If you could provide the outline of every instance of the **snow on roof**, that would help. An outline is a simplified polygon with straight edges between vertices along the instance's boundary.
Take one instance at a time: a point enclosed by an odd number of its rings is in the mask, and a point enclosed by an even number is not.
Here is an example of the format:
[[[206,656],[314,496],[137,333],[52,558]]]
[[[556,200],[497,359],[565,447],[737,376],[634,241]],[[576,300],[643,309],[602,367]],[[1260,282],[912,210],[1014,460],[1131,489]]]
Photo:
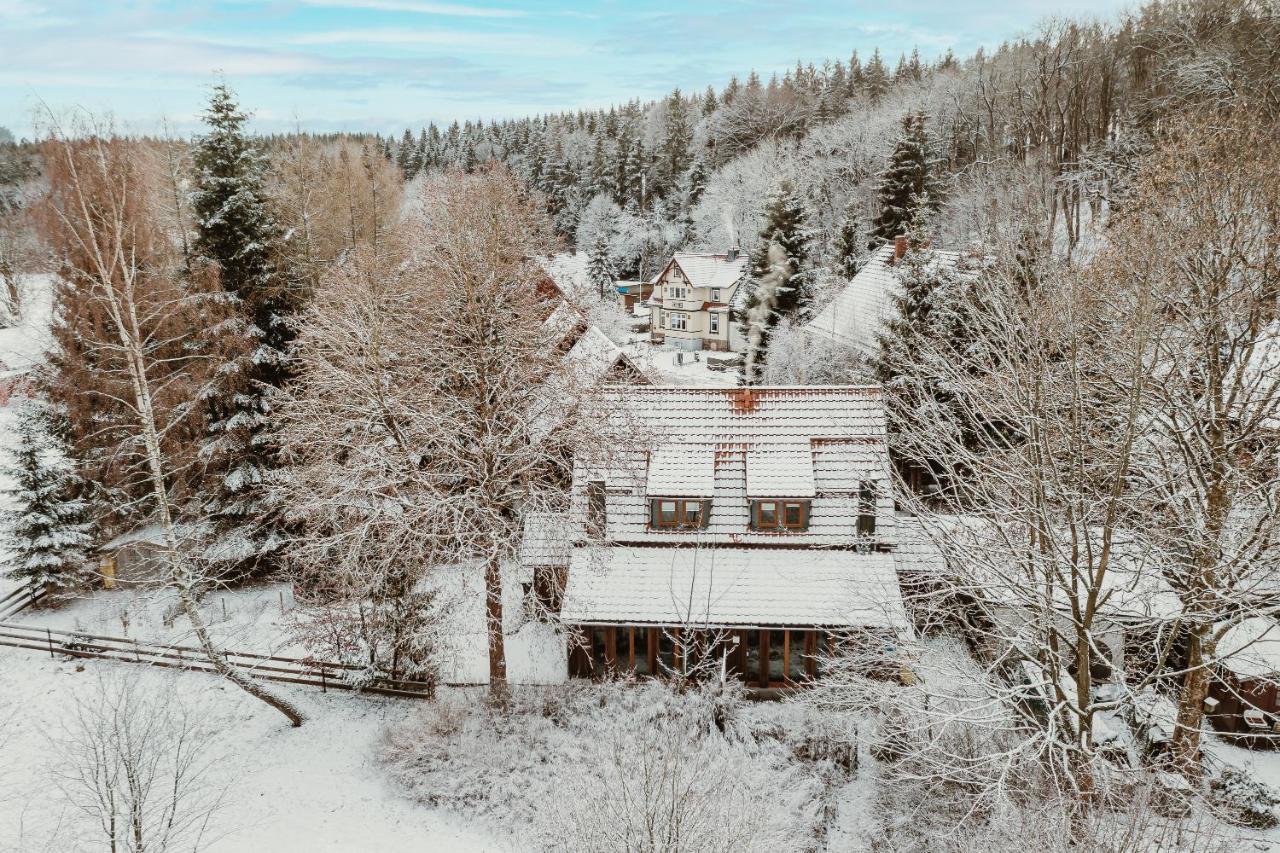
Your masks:
[[[859,439],[883,442],[886,434],[885,415],[879,386],[772,386],[737,388],[715,388],[626,386],[605,390],[602,395],[605,411],[616,415],[615,422],[629,432],[637,427],[650,429],[665,439],[711,442],[806,442],[812,439]]]
[[[878,352],[880,333],[895,310],[894,300],[900,289],[897,269],[892,262],[895,246],[888,244],[877,249],[863,267],[834,299],[824,307],[804,328],[807,333],[850,346],[869,354]],[[922,248],[911,251],[929,253],[931,262],[953,268],[959,264],[961,252]]]
[[[705,444],[663,444],[649,453],[646,491],[649,496],[688,497],[713,497],[715,484],[714,448]]]
[[[877,540],[891,542],[894,522],[884,418],[879,387],[836,386],[738,388],[605,387],[600,393],[609,423],[604,435],[617,437],[596,452],[585,449],[575,457],[573,510],[581,517],[585,510],[584,482],[594,478],[606,480],[606,537],[614,542],[687,543],[691,533],[650,527],[649,497],[711,497],[712,507],[706,527],[697,533],[702,543],[843,546],[858,541],[859,491],[868,483],[876,489]],[[752,529],[749,499],[811,497],[807,530],[781,531]],[[668,474],[662,454],[678,447],[682,458],[669,464],[686,471]],[[659,454],[656,467],[648,455]]]
[[[945,571],[945,562],[941,552],[925,532],[917,518],[913,516],[899,516],[896,520],[897,543],[894,553],[895,563],[898,571],[935,575]]]
[[[811,498],[816,494],[813,464],[813,451],[808,443],[791,445],[771,446],[749,449],[746,453],[746,489],[748,497],[782,497]]]
[[[741,254],[733,260],[729,260],[727,254],[676,252],[671,262],[678,266],[693,288],[729,288],[736,284],[746,274],[749,262],[747,257]]]
[[[1263,678],[1280,673],[1280,624],[1267,617],[1252,617],[1244,620],[1228,629],[1219,640],[1217,652],[1223,666],[1240,678]]]
[[[964,585],[973,594],[980,593],[993,603],[1017,606],[1025,602],[1026,573],[1058,573],[1064,582],[1055,584],[1056,608],[1070,609],[1069,591],[1065,587],[1071,556],[1046,554],[1043,565],[1028,567],[1014,564],[1015,551],[1009,542],[1025,542],[1025,534],[1015,522],[1001,523],[975,515],[896,519],[899,550],[897,556],[899,569],[937,574],[963,572]],[[1180,600],[1163,573],[1168,560],[1163,553],[1120,530],[1113,534],[1111,557],[1101,585],[1103,599],[1098,610],[1109,617],[1122,620],[1155,620],[1175,618],[1181,610]],[[1007,549],[1009,565],[998,565]]]
[[[612,369],[622,363],[633,369],[637,375],[643,375],[621,348],[612,342],[598,327],[591,324],[573,345],[565,356],[565,363],[573,380],[589,387],[594,385],[609,374]]]
[[[521,543],[520,564],[527,567],[548,567],[567,566],[574,542],[579,534],[578,528],[567,513],[536,512],[527,514],[524,523],[524,535]]]
[[[562,621],[573,624],[602,624],[701,625],[709,627],[804,626],[843,628],[867,627],[909,630],[891,554],[835,550],[798,551],[794,549],[745,548],[633,547],[577,548],[573,554],[561,614]]]

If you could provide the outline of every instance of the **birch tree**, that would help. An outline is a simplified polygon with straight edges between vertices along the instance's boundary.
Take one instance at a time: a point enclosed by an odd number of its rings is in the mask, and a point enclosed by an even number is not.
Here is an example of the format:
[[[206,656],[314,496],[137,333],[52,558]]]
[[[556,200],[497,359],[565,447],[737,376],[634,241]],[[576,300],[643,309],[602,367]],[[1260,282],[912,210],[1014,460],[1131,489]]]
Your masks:
[[[212,666],[225,678],[283,714],[296,727],[305,719],[294,705],[230,665],[211,637],[197,603],[201,589],[208,581],[180,541],[171,493],[175,467],[167,451],[161,413],[157,409],[157,353],[166,348],[165,326],[157,317],[188,307],[178,287],[170,291],[170,298],[157,300],[149,278],[168,274],[164,267],[150,263],[158,236],[148,231],[144,189],[130,145],[112,135],[109,128],[88,120],[79,133],[83,140],[70,140],[52,120],[52,132],[45,146],[53,183],[48,204],[61,241],[77,250],[64,255],[62,272],[70,285],[99,310],[106,321],[86,343],[120,371],[124,393],[117,403],[129,414],[130,442],[141,448],[137,461],[150,492],[141,503],[163,533],[163,557],[181,606]]]

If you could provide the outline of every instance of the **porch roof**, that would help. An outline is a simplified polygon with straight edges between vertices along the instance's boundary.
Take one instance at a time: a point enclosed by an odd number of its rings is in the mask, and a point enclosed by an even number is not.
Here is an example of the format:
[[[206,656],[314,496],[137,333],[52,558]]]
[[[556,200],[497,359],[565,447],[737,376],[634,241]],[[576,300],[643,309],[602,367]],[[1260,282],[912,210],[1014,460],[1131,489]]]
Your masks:
[[[572,624],[635,624],[714,627],[757,627],[780,626],[844,628],[865,627],[907,631],[908,623],[891,555],[850,551],[778,548],[600,546],[574,549],[561,614],[562,621]]]

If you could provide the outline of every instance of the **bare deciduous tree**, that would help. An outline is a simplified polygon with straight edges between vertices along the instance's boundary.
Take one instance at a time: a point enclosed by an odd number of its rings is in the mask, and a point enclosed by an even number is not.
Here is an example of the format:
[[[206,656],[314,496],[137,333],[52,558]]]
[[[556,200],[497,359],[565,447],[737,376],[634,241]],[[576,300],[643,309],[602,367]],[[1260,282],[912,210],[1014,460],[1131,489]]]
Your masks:
[[[171,685],[164,691],[145,690],[136,680],[120,672],[100,673],[92,692],[78,702],[60,731],[51,736],[53,749],[59,760],[53,771],[54,781],[69,805],[93,826],[90,835],[112,853],[165,853],[169,851],[199,851],[213,840],[208,836],[225,799],[225,789],[216,785],[210,772],[217,760],[212,748],[216,733],[201,723],[199,711],[179,698]]]
[[[322,567],[325,574],[353,579],[346,587],[356,594],[372,578],[386,578],[404,591],[415,589],[431,566],[458,563],[477,565],[486,582],[490,693],[499,700],[507,693],[500,568],[518,547],[524,514],[551,506],[562,494],[566,461],[560,442],[547,438],[549,423],[570,429],[565,413],[582,390],[562,378],[561,342],[564,331],[543,323],[552,308],[537,259],[551,246],[547,224],[503,169],[468,175],[449,173],[426,184],[421,209],[411,212],[399,232],[353,252],[324,279],[299,341],[300,379],[283,410],[287,444],[295,449],[296,463],[284,484],[307,531],[294,548],[294,564]]]

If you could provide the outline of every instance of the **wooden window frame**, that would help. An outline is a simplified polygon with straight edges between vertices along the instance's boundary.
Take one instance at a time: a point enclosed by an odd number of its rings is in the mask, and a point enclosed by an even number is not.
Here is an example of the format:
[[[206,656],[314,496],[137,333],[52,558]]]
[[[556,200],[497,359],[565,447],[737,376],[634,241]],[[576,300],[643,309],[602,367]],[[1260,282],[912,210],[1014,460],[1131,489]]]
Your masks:
[[[711,500],[707,498],[651,498],[650,503],[650,529],[667,531],[696,530],[706,529],[711,508]],[[661,505],[668,502],[675,503],[674,522],[666,523],[661,520],[662,516]],[[687,504],[699,504],[698,517],[696,522],[690,523],[687,519]]]
[[[759,499],[751,501],[751,520],[753,529],[761,531],[776,531],[799,532],[807,531],[809,527],[811,504],[809,500]],[[773,504],[775,508],[773,524],[765,524],[762,519],[762,508],[763,504]],[[788,507],[800,507],[800,522],[796,524],[788,523],[786,517]]]

